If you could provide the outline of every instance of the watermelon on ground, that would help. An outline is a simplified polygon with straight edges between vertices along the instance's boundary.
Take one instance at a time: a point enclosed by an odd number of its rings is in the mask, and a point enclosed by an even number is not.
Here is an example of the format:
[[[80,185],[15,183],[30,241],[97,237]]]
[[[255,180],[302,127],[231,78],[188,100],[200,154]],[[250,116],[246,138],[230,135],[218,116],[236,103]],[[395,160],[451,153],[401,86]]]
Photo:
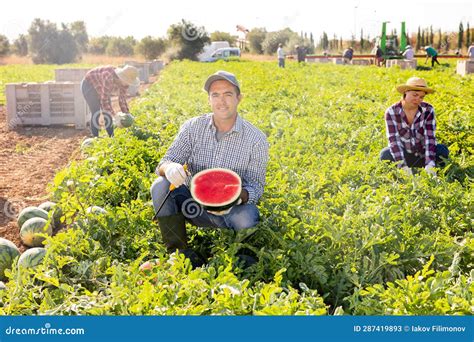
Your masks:
[[[96,215],[101,214],[106,214],[107,212],[106,210],[99,206],[91,206],[87,208],[86,211],[87,214],[91,214],[91,213]]]
[[[60,223],[60,219],[62,215],[62,211],[61,208],[54,202],[48,201],[39,205],[38,207],[48,212],[49,215],[53,217],[54,227],[59,227]]]
[[[96,138],[86,138],[81,144],[81,151],[86,154],[87,154],[86,151],[93,146],[93,145],[96,140]]]
[[[203,206],[205,210],[219,211],[227,209],[235,205],[240,197],[242,184],[240,176],[232,170],[221,168],[212,168],[200,172],[193,176],[190,186],[190,191],[192,196],[195,201]]]
[[[38,207],[31,206],[24,208],[20,213],[17,222],[20,229],[24,223],[29,219],[36,217],[38,217],[42,218],[46,220],[48,219],[48,212],[43,209],[42,209]]]
[[[0,279],[5,279],[4,270],[11,268],[12,265],[15,258],[20,255],[20,252],[13,242],[3,238],[0,238]]]
[[[24,244],[30,247],[38,247],[43,245],[44,237],[37,235],[40,234],[46,234],[50,236],[52,235],[52,228],[48,221],[42,218],[36,217],[28,220],[22,225],[20,232],[20,238]]]
[[[18,268],[22,267],[27,268],[31,268],[36,266],[40,264],[42,261],[46,253],[46,249],[41,247],[37,247],[26,250],[23,254],[22,253],[18,261]]]

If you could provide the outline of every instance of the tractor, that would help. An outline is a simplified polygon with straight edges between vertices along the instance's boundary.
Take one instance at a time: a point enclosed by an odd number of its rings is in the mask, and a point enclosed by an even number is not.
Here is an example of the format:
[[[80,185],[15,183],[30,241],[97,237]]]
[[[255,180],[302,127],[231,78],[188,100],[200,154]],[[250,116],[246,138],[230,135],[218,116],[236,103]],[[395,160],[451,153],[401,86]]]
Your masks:
[[[379,45],[383,52],[383,56],[384,60],[391,59],[399,59],[403,58],[401,55],[405,49],[407,45],[407,37],[405,27],[405,22],[401,22],[401,29],[400,40],[396,34],[387,35],[386,30],[387,24],[388,22],[382,22],[382,32],[381,36],[377,40],[377,45]]]

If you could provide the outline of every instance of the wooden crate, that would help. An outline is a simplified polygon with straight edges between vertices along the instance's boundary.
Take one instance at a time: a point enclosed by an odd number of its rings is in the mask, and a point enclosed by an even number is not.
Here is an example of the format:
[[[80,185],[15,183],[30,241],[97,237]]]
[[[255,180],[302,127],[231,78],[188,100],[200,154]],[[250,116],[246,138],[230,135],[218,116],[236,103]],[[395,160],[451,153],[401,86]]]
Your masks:
[[[372,62],[368,59],[353,59],[352,61],[352,65],[370,65],[371,63]]]
[[[89,70],[92,70],[89,68],[79,68],[69,69],[63,68],[65,69],[55,69],[55,81],[58,82],[76,82],[80,83],[84,78],[86,74]]]
[[[402,69],[416,69],[417,65],[417,60],[415,59],[410,60],[402,59],[394,59],[390,60],[386,60],[386,67],[392,67],[397,65]]]
[[[331,58],[331,61],[335,64],[342,64],[344,63],[343,58],[337,57],[335,58]]]
[[[460,60],[457,62],[457,66],[456,71],[458,75],[464,76],[468,74],[474,73],[474,60],[470,59],[471,60]]]
[[[310,63],[328,63],[330,62],[329,58],[307,58],[306,57],[305,62]]]
[[[137,68],[139,72],[139,77],[140,81],[145,83],[149,83],[150,70],[149,63],[150,62],[144,62],[129,61],[125,61],[125,64],[133,66]]]
[[[156,75],[158,72],[164,68],[164,64],[163,61],[155,59],[155,60],[148,62],[150,63],[149,68],[150,66],[150,74]]]
[[[47,83],[15,83],[6,85],[7,111],[7,125],[8,129],[13,129],[17,126],[34,125],[40,125],[44,126],[53,125],[74,125],[76,129],[85,129],[88,118],[88,112],[86,103],[80,88],[80,83],[64,82],[49,82]]]

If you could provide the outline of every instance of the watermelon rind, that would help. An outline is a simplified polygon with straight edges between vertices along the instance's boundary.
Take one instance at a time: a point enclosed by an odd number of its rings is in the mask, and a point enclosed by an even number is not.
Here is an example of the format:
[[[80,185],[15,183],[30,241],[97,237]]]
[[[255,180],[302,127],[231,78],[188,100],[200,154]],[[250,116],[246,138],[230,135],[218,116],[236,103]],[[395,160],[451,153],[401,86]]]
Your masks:
[[[14,243],[4,238],[0,238],[0,279],[5,280],[5,274],[4,272],[6,269],[10,269],[16,257],[20,255],[20,251],[19,250]]]
[[[220,211],[225,210],[230,208],[236,204],[240,197],[242,184],[240,176],[238,174],[231,170],[223,168],[212,168],[201,171],[194,175],[191,181],[190,187],[190,191],[193,198],[196,202],[202,206],[205,210],[214,211]],[[198,195],[198,191],[196,183],[198,179],[202,176],[214,172],[224,172],[229,173],[237,179],[238,179],[238,184],[234,184],[236,190],[234,195],[230,198],[217,204],[215,203],[211,203],[202,198]]]
[[[30,206],[25,208],[19,213],[17,221],[19,228],[21,228],[25,222],[29,219],[36,217],[38,217],[42,218],[46,220],[48,219],[48,212],[45,210],[38,207]]]
[[[46,234],[50,236],[52,235],[52,228],[48,221],[42,218],[36,217],[28,220],[23,224],[20,233],[20,237],[22,241],[26,246],[33,247],[37,247],[42,246],[45,239],[46,238],[37,234]]]
[[[46,253],[46,249],[41,247],[34,247],[36,248],[31,248],[22,253],[19,259],[18,260],[18,268],[22,267],[27,268],[31,268],[35,267],[41,263]]]

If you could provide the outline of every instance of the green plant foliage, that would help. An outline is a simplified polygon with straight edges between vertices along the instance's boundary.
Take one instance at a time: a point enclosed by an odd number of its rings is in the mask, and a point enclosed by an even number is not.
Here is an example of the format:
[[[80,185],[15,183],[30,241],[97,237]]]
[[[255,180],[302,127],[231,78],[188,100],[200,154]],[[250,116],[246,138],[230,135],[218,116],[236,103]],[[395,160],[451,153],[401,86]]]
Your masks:
[[[47,256],[34,271],[5,271],[10,280],[0,295],[0,313],[7,314],[196,314],[203,315],[384,314],[472,314],[474,249],[472,235],[473,121],[474,103],[472,77],[459,78],[450,68],[422,71],[317,64],[301,65],[291,61],[283,71],[275,63],[242,61],[209,63],[173,62],[160,74],[159,81],[131,104],[131,111],[137,119],[133,128],[117,131],[116,137],[99,139],[87,151],[89,158],[75,162],[57,174],[51,187],[52,197],[62,212],[61,220],[67,229],[46,241]],[[227,70],[236,74],[242,85],[243,99],[238,109],[241,115],[265,132],[270,144],[270,159],[264,196],[259,204],[262,221],[254,228],[237,234],[188,226],[189,245],[208,259],[205,267],[191,270],[188,260],[165,252],[157,225],[152,221],[153,211],[149,189],[156,176],[155,169],[184,120],[210,111],[206,95],[202,90],[204,79],[217,70]],[[415,74],[424,78],[438,91],[425,99],[436,107],[438,140],[450,148],[451,158],[435,179],[423,171],[409,177],[391,165],[378,162],[379,152],[386,144],[383,114],[388,106],[400,99],[394,88]],[[244,252],[256,256],[259,262],[243,270],[236,255]],[[139,271],[139,265],[150,258],[159,262],[147,276]],[[101,206],[106,212],[86,212],[89,206]]]

